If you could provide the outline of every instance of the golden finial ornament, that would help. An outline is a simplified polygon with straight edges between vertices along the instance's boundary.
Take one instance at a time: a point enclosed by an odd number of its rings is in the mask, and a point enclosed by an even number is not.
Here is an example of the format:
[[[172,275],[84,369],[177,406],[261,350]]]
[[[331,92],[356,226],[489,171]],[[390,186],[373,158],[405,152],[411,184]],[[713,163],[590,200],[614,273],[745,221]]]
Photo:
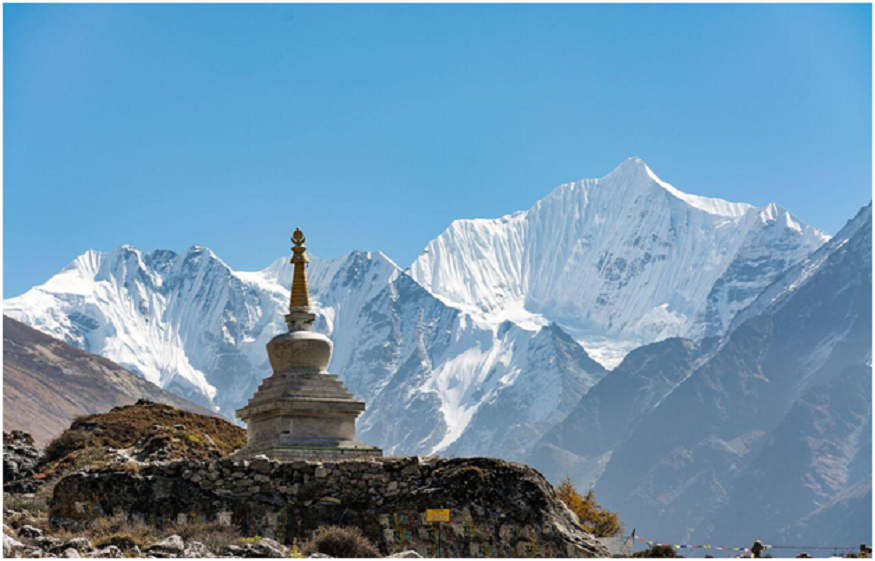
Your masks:
[[[309,262],[309,258],[306,254],[306,248],[303,244],[307,241],[304,233],[297,227],[292,236],[291,240],[293,244],[292,250],[293,254],[291,262],[294,266],[292,287],[291,289],[290,312],[301,311],[309,311],[310,301],[306,272],[306,267]]]

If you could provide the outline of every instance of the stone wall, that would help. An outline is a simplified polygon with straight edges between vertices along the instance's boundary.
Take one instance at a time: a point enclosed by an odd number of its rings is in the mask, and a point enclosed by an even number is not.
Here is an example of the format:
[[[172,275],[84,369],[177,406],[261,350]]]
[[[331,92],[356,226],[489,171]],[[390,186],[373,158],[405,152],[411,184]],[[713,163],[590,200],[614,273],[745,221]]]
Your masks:
[[[160,527],[170,521],[199,523],[213,520],[236,525],[247,535],[269,537],[288,544],[309,540],[320,525],[355,525],[386,554],[412,549],[424,556],[436,556],[439,544],[443,557],[580,557],[607,556],[607,552],[593,537],[579,529],[571,512],[560,501],[547,481],[536,471],[526,466],[490,459],[444,459],[411,457],[339,462],[272,462],[263,457],[249,460],[185,461],[163,464],[141,464],[139,470],[103,471],[71,474],[57,484],[52,501],[52,523],[57,526],[74,526],[118,512]],[[450,523],[426,522],[426,509],[451,509]]]

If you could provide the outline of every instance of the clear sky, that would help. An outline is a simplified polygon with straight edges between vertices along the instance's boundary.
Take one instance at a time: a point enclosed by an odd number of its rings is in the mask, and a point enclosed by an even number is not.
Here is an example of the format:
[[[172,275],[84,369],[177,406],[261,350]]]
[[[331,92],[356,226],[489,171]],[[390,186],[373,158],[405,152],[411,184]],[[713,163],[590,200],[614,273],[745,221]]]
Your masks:
[[[146,250],[207,245],[235,269],[256,270],[289,252],[289,236],[297,225],[306,231],[313,254],[332,258],[353,249],[381,250],[404,267],[455,218],[495,217],[526,208],[563,182],[604,175],[629,156],[640,156],[664,179],[684,191],[758,204],[776,201],[807,222],[833,233],[872,197],[871,10],[870,5],[40,5],[6,4],[4,8],[4,297],[14,296],[45,280],[87,249],[109,250],[125,242]]]

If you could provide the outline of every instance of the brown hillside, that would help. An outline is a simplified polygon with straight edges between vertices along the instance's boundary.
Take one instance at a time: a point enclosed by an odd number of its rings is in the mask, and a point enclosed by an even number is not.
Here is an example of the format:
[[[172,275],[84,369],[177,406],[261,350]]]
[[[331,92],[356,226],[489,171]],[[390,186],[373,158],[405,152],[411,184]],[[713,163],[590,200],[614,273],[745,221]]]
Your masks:
[[[222,418],[211,415],[202,415],[141,399],[134,405],[116,407],[105,413],[85,416],[75,420],[70,427],[48,445],[38,471],[50,475],[62,473],[73,468],[85,468],[91,465],[102,465],[117,460],[133,459],[139,461],[172,460],[200,460],[221,458],[246,444],[246,431]]]
[[[104,358],[81,350],[42,333],[4,315],[3,352],[4,406],[3,417],[4,431],[22,430],[33,435],[37,446],[42,447],[68,427],[75,417],[107,411],[117,406],[132,404],[141,398],[204,414],[213,415],[211,411],[164,390]]]

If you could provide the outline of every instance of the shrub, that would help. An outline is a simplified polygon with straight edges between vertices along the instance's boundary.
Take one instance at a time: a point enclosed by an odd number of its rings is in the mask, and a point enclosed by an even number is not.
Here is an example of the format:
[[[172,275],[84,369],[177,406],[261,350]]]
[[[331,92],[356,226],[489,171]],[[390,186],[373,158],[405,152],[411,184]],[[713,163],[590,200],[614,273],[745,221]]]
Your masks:
[[[637,552],[632,555],[633,558],[679,558],[674,548],[668,545],[655,545],[648,549]]]
[[[237,540],[237,543],[241,545],[252,545],[258,542],[262,539],[261,536],[251,536],[249,537],[242,537]]]
[[[570,478],[567,475],[556,490],[559,497],[578,518],[582,529],[597,537],[614,537],[622,534],[623,527],[617,514],[602,507],[596,502],[593,490],[589,490],[585,497],[581,497]]]
[[[358,528],[330,526],[331,527],[320,527],[316,537],[307,544],[303,552],[304,556],[309,556],[315,553],[319,553],[337,558],[366,558],[381,557],[379,550],[364,536]]]
[[[95,547],[101,549],[110,546],[114,546],[123,551],[127,551],[132,549],[136,546],[142,549],[146,545],[144,542],[129,534],[120,533],[118,534],[113,534],[95,542]]]
[[[83,449],[91,445],[94,441],[93,436],[83,431],[68,429],[49,443],[46,447],[44,461],[45,463],[58,461],[64,458],[69,454],[75,451]]]

